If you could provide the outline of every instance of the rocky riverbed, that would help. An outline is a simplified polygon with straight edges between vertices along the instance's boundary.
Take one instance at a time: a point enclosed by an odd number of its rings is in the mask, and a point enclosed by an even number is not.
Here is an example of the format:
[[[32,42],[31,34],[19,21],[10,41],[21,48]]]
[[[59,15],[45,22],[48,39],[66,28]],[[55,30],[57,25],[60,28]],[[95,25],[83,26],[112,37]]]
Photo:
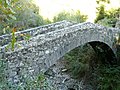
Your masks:
[[[67,72],[66,74],[67,69],[65,67],[63,63],[64,63],[64,60],[58,60],[58,62],[49,68],[50,69],[46,71],[45,74],[47,81],[51,87],[53,87],[54,90],[92,90],[94,89],[90,89],[92,88],[89,86],[85,87],[87,86],[83,84],[84,80],[85,79],[80,78],[82,79],[78,80],[71,78],[71,77]],[[86,87],[90,87],[88,88]]]

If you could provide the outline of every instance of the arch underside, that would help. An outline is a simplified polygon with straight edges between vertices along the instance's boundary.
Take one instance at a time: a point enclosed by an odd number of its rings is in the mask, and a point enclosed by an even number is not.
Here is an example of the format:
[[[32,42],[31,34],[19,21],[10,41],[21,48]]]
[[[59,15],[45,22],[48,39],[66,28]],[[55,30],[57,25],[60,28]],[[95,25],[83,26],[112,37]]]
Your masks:
[[[106,44],[102,42],[98,41],[91,41],[93,42],[88,42],[92,47],[96,53],[98,57],[101,61],[103,64],[106,64],[109,65],[107,64],[112,65],[116,65],[117,63],[117,59],[112,49]]]

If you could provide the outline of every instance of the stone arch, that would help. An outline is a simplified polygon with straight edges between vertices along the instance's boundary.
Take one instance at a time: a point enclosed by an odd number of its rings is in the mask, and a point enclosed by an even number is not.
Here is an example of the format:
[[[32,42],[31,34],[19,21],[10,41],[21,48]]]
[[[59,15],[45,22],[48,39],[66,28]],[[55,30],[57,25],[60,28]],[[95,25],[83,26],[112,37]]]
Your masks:
[[[99,57],[101,57],[100,61],[101,60],[102,60],[102,64],[105,65],[109,66],[110,65],[116,65],[117,64],[117,60],[116,55],[115,55],[113,50],[112,50],[111,46],[110,46],[104,42],[100,41],[91,41],[86,43],[85,42],[82,46],[84,46],[86,44],[90,44],[90,45],[94,50],[98,56]],[[84,80],[83,84],[87,84],[85,85],[89,84],[89,78],[88,74],[89,75],[88,73],[92,74],[90,73],[92,72],[84,71],[87,72],[88,76],[87,74],[85,79],[88,79],[88,80]],[[68,90],[74,90],[74,88],[68,88]],[[71,50],[74,50],[76,48],[78,48],[76,47]],[[94,71],[93,67],[92,70]],[[77,46],[79,47],[80,46],[82,45]],[[105,54],[104,55],[104,56],[101,55]],[[94,88],[96,87],[91,87]]]
[[[65,52],[64,53],[62,56],[63,56],[67,53],[82,45],[83,46],[86,44],[90,44],[90,45],[94,50],[96,54],[98,57],[98,59],[99,57],[102,62],[102,64],[109,65],[116,65],[117,63],[117,59],[116,55],[113,50],[111,46],[110,46],[105,42],[94,40],[96,41],[87,41],[86,43],[79,45],[78,45],[75,47]]]

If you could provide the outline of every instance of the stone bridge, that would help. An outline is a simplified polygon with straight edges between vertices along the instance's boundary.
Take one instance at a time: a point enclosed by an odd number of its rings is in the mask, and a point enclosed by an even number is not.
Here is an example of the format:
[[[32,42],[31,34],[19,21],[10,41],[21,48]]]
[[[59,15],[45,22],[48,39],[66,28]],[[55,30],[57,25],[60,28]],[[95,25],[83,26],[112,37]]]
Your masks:
[[[24,77],[30,76],[34,78],[36,76],[42,71],[46,71],[49,67],[56,63],[56,61],[62,57],[67,53],[73,49],[79,46],[84,45],[88,43],[91,45],[98,55],[101,53],[104,53],[104,60],[106,60],[102,62],[109,64],[117,64],[117,57],[116,53],[117,49],[116,48],[116,44],[119,44],[119,37],[120,29],[113,28],[109,28],[99,25],[88,22],[80,23],[75,23],[68,21],[63,21],[59,22],[34,28],[18,32],[16,32],[17,40],[16,44],[15,45],[14,51],[13,51],[9,48],[8,47],[10,44],[12,36],[10,35],[6,35],[0,36],[0,47],[1,51],[0,52],[1,58],[6,60],[7,64],[6,74],[8,78],[8,81],[10,81],[14,83],[21,82],[21,78]],[[22,34],[28,34],[32,37],[28,40],[24,40],[23,36],[19,36]]]

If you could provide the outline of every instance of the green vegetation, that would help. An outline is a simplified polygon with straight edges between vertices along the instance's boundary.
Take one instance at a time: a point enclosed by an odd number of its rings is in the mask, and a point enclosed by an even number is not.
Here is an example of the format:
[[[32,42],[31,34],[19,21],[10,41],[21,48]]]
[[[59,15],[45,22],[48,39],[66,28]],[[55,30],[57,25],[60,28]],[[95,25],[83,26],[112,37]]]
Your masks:
[[[99,13],[99,15],[96,19],[95,22],[97,22],[99,24],[109,27],[115,27],[118,17],[118,16],[120,12],[120,8],[116,9],[112,9],[107,11],[102,12],[104,13],[102,14]],[[104,14],[104,15],[103,16],[103,14]],[[100,17],[101,16],[103,17]]]
[[[7,30],[5,29],[10,30],[10,28],[8,24],[8,23],[10,20],[14,20],[17,18],[13,15],[15,15],[15,11],[13,10],[13,6],[16,1],[17,3],[17,0],[11,0],[13,1],[5,0],[0,0],[0,35],[5,33],[9,31],[5,31]]]
[[[93,90],[120,90],[120,67],[119,65],[111,66],[107,65],[109,66],[107,66],[103,64],[102,63],[95,53],[91,46],[90,45],[86,45],[82,47],[78,47],[68,53],[64,56],[64,59],[66,62],[65,66],[68,71],[69,72],[66,72],[70,74],[72,78],[74,78],[78,80],[84,78],[84,84],[87,85],[89,84],[90,85],[93,87]]]
[[[12,28],[16,27],[17,32],[18,31],[26,29],[33,27],[34,27],[46,24],[51,23],[48,19],[43,19],[43,17],[39,15],[39,9],[36,5],[32,3],[32,0],[0,0],[0,35],[8,33],[11,33],[12,32]]]
[[[84,85],[88,85],[89,84],[95,88],[91,90],[96,90],[97,86],[96,88],[97,84],[97,80],[96,77],[97,73],[96,73],[98,69],[95,69],[101,64],[100,59],[99,61],[92,47],[88,44],[84,45],[86,46],[81,46],[74,49],[68,53],[64,56],[64,60],[68,63],[64,65],[66,66],[65,67],[68,71],[67,73],[71,75],[72,78],[79,80],[84,79]]]
[[[77,78],[77,79],[85,76],[85,74],[89,69],[89,63],[93,60],[94,56],[93,57],[94,53],[94,52],[92,48],[88,43],[87,45],[78,47],[68,53],[64,56],[64,58],[67,62],[67,64],[65,65],[68,70],[68,71],[71,75],[73,78]]]
[[[109,10],[107,10],[105,9],[105,5],[110,4],[110,1],[108,0],[97,0],[98,2],[97,12],[97,16],[95,20],[95,24],[96,23],[109,27],[115,27],[117,21],[119,17],[120,9],[120,8],[115,9],[113,8]]]
[[[73,11],[69,12],[63,11],[58,14],[58,15],[53,18],[53,22],[55,22],[65,20],[74,21],[78,23],[85,22],[87,19],[87,15],[82,15],[80,11],[78,9],[77,11]]]
[[[120,75],[120,66],[108,67],[104,66],[100,66],[98,70],[99,70],[100,74],[97,75],[98,79],[98,90],[120,90],[120,77],[119,79]]]
[[[12,46],[11,44],[12,48],[11,46],[13,52],[14,50],[15,43],[16,41],[15,34],[16,28],[14,28],[12,32],[12,40],[11,42]]]

